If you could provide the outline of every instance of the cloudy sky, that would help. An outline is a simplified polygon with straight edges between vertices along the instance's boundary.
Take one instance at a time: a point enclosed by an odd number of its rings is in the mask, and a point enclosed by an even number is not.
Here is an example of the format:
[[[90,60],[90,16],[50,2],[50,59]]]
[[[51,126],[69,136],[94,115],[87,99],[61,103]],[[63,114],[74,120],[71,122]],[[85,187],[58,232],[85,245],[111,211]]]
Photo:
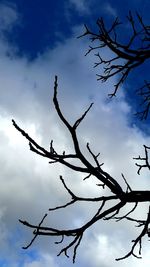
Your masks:
[[[50,141],[54,140],[55,148],[62,153],[63,149],[72,152],[72,145],[70,136],[60,121],[54,109],[52,101],[54,78],[58,74],[59,89],[58,91],[60,104],[67,119],[72,123],[81,115],[91,102],[95,104],[83,122],[79,130],[79,137],[83,151],[88,141],[95,152],[100,152],[101,161],[105,163],[103,168],[122,184],[121,172],[130,183],[133,189],[147,189],[150,185],[149,174],[145,171],[139,176],[134,162],[132,158],[143,153],[143,144],[150,145],[148,122],[139,122],[134,116],[136,105],[136,100],[132,98],[132,88],[139,85],[143,76],[137,74],[146,73],[147,67],[143,66],[141,72],[134,73],[127,82],[128,93],[123,86],[115,99],[109,102],[108,95],[117,80],[117,76],[103,85],[96,80],[96,73],[101,70],[93,69],[94,55],[84,56],[90,43],[88,39],[76,39],[84,31],[83,24],[86,23],[96,29],[96,19],[102,15],[109,23],[117,16],[124,21],[129,10],[140,11],[142,16],[148,21],[149,11],[149,0],[64,0],[42,0],[15,0],[5,1],[0,0],[0,171],[0,267],[55,267],[72,266],[71,253],[69,259],[64,256],[56,257],[62,245],[55,245],[56,238],[39,238],[27,251],[20,248],[31,240],[33,232],[19,224],[18,219],[25,219],[37,225],[45,213],[51,207],[65,203],[69,199],[59,179],[61,173],[71,189],[78,195],[91,196],[98,196],[100,188],[96,186],[96,181],[90,179],[85,182],[82,175],[73,173],[60,165],[49,165],[47,160],[42,159],[29,151],[28,143],[12,126],[12,118],[42,145],[48,148]],[[140,261],[131,257],[121,262],[116,262],[115,258],[122,256],[130,249],[132,240],[137,236],[137,230],[132,223],[98,222],[87,231],[78,250],[75,266],[80,267],[107,267],[111,266],[124,267],[129,266],[146,267],[150,266],[149,242],[143,243],[143,257]],[[71,207],[63,211],[49,213],[46,223],[50,226],[62,228],[71,228],[79,226],[86,222],[96,211],[96,205],[83,204]],[[141,217],[145,218],[147,211],[147,205],[141,205],[138,211]],[[107,57],[107,51],[103,52]]]

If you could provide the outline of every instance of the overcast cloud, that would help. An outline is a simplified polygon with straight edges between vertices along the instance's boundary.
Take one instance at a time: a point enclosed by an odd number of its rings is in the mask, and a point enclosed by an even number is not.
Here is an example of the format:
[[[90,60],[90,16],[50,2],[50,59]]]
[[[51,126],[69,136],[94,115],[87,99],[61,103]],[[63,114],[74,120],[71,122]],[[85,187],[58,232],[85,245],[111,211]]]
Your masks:
[[[29,253],[21,250],[21,246],[30,240],[32,234],[18,223],[19,218],[26,219],[33,223],[38,223],[48,208],[66,202],[68,197],[59,180],[59,174],[63,175],[71,188],[75,190],[76,194],[98,195],[99,189],[94,181],[83,182],[79,174],[73,174],[61,166],[49,166],[47,160],[43,160],[29,151],[28,143],[13,127],[11,122],[12,118],[33,137],[37,139],[39,143],[48,147],[50,140],[54,138],[54,143],[59,151],[71,151],[72,143],[67,131],[60,122],[54,109],[52,101],[54,77],[57,73],[59,80],[59,96],[60,104],[67,118],[72,122],[81,115],[91,102],[96,103],[85,119],[79,131],[79,137],[82,143],[81,147],[84,151],[88,141],[95,152],[101,152],[101,161],[105,163],[104,168],[122,183],[121,172],[127,178],[133,188],[138,189],[145,189],[149,187],[150,182],[146,171],[140,178],[136,173],[137,169],[132,158],[143,152],[142,144],[150,144],[150,138],[146,137],[135,125],[129,126],[128,117],[131,113],[130,107],[126,102],[123,92],[119,93],[118,98],[109,102],[106,95],[111,89],[111,85],[115,80],[102,85],[96,81],[96,72],[92,68],[92,57],[83,57],[88,45],[87,41],[74,39],[83,28],[74,28],[74,36],[59,44],[52,50],[48,50],[32,62],[26,58],[17,56],[15,52],[17,48],[7,43],[4,37],[4,30],[10,30],[20,17],[15,8],[3,5],[0,16],[3,24],[0,28],[0,52],[1,56],[0,67],[0,82],[1,86],[0,109],[0,167],[1,171],[0,182],[0,235],[1,258],[9,261],[7,266],[40,267],[55,267],[71,265],[71,261],[62,257],[56,257],[60,247],[54,244],[55,240],[47,239],[41,239],[34,244]],[[85,235],[78,251],[76,266],[103,267],[115,266],[119,267],[134,266],[149,266],[148,243],[143,251],[143,260],[139,261],[131,258],[116,264],[115,258],[125,254],[130,248],[132,239],[136,236],[136,231],[132,225],[122,223],[97,222]],[[83,205],[67,209],[65,215],[61,213],[49,215],[47,222],[50,226],[67,227],[81,225],[94,211],[93,206]],[[85,1],[70,1],[79,9],[84,9]],[[145,216],[145,205],[140,214]],[[112,13],[116,11],[106,6]]]

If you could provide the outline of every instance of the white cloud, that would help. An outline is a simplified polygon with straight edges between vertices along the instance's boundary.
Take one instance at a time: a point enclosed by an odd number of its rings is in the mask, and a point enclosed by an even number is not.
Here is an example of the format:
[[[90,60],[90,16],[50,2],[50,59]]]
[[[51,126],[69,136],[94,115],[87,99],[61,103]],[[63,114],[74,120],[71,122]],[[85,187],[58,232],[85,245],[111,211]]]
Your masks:
[[[101,264],[102,267],[109,267],[111,262],[112,267],[118,266],[119,267],[124,267],[131,266],[129,267],[139,266],[137,267],[144,266],[149,266],[150,260],[149,258],[148,247],[145,246],[143,247],[144,251],[142,254],[143,258],[139,260],[132,256],[122,261],[118,261],[112,260],[121,256],[124,256],[129,250],[132,243],[127,243],[126,236],[123,232],[124,232],[122,228],[114,229],[112,227],[112,231],[111,234],[107,235],[106,233],[99,233],[98,226],[97,229],[97,234],[94,234],[94,237],[92,241],[87,239],[86,244],[83,251],[82,252],[86,262],[87,262],[87,266],[92,266],[90,265],[97,267]]]
[[[112,262],[112,258],[114,258],[114,260],[118,253],[121,253],[122,247],[122,245],[118,239],[116,243],[116,241],[110,237],[106,236],[108,235],[101,234],[97,234],[97,235],[94,240],[90,245],[90,241],[87,245],[85,253],[85,257],[87,258],[87,261],[93,262],[95,267],[99,266],[99,261],[101,264],[101,266],[106,267],[110,266],[110,261],[112,266],[115,266],[116,262]]]
[[[29,151],[28,144],[12,126],[10,118],[13,118],[34,137],[42,144],[49,148],[49,143],[52,138],[57,149],[61,152],[65,149],[70,151],[72,146],[70,137],[55,113],[51,99],[53,92],[54,75],[59,74],[59,86],[58,93],[61,106],[67,118],[72,122],[82,113],[92,100],[96,103],[83,122],[79,131],[79,137],[82,143],[82,149],[87,152],[85,147],[88,140],[94,150],[101,153],[101,161],[105,163],[104,167],[116,178],[121,181],[122,171],[134,188],[149,188],[149,182],[147,172],[142,178],[136,175],[136,168],[131,157],[138,155],[141,151],[143,143],[149,143],[149,138],[144,136],[142,132],[135,127],[130,127],[128,123],[128,116],[130,116],[130,108],[124,98],[123,94],[110,103],[105,103],[106,96],[111,87],[114,80],[101,86],[96,80],[95,73],[91,68],[92,57],[83,57],[87,45],[85,41],[71,38],[55,47],[52,51],[48,51],[32,62],[28,62],[26,58],[9,57],[1,49],[0,78],[1,90],[0,115],[0,167],[1,171],[0,184],[0,214],[2,213],[2,223],[0,222],[5,233],[5,243],[6,251],[10,250],[9,237],[19,227],[17,223],[18,218],[27,219],[34,223],[38,223],[44,213],[50,207],[67,202],[68,197],[58,178],[61,173],[76,193],[99,194],[99,188],[90,180],[82,182],[79,174],[74,174],[60,166],[49,166],[46,160],[40,158]],[[135,232],[129,225],[117,223],[116,228],[100,222],[89,231],[88,242],[84,244],[84,238],[82,249],[86,248],[88,252],[88,259],[93,267],[104,266],[115,265],[114,257],[123,252],[127,245],[123,238],[130,239],[130,234]],[[51,225],[65,226],[79,225],[93,213],[93,208],[88,204],[72,209],[67,209],[65,214],[50,215],[46,221]],[[40,251],[40,259],[30,259],[24,255],[24,267],[59,266],[66,266],[66,262],[62,263],[62,259],[56,264],[52,256],[46,253],[57,253],[59,248],[48,239],[35,243],[35,248]],[[21,234],[12,249],[10,257],[15,261],[22,243],[30,240],[31,234],[21,227]],[[130,258],[127,265],[127,261],[121,262],[119,266],[135,266]],[[82,266],[86,266],[87,260],[79,253],[79,260],[83,262]],[[99,230],[96,237],[94,229],[103,229],[103,235]],[[148,256],[142,261],[142,265],[148,262]],[[6,44],[8,50],[13,51],[12,47]],[[97,251],[96,255],[93,260],[94,251]],[[113,228],[114,236],[110,235]],[[122,234],[123,239],[118,233]],[[77,266],[79,266],[77,257]]]
[[[23,267],[44,267],[42,266],[47,267],[58,267],[58,266],[55,262],[53,258],[48,254],[42,254],[38,257],[39,259],[31,261],[27,263],[25,263]]]

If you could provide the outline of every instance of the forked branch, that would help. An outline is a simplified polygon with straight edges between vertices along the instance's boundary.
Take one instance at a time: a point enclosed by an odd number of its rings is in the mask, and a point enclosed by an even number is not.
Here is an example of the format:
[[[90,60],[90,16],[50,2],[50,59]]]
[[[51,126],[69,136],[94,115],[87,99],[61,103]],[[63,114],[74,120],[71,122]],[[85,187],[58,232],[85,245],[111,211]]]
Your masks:
[[[103,163],[99,163],[98,157],[99,153],[95,155],[88,142],[87,149],[94,161],[93,165],[85,156],[81,150],[77,134],[77,129],[93,105],[92,103],[87,110],[83,114],[72,126],[64,116],[59,104],[57,96],[58,86],[57,76],[55,76],[54,93],[53,101],[55,109],[60,119],[69,132],[72,140],[74,149],[73,153],[67,154],[64,150],[63,153],[59,153],[55,150],[53,139],[50,143],[49,149],[44,148],[40,145],[13,120],[13,125],[29,142],[30,151],[38,155],[47,158],[50,162],[55,164],[59,163],[67,167],[73,171],[84,173],[86,173],[85,182],[89,177],[91,179],[95,178],[101,186],[98,197],[88,197],[77,196],[67,185],[63,177],[60,174],[60,179],[64,188],[70,197],[69,201],[53,208],[49,208],[49,212],[56,212],[60,209],[67,209],[68,206],[83,202],[91,203],[91,202],[99,204],[95,214],[80,227],[67,229],[62,229],[44,226],[44,221],[48,214],[46,213],[39,224],[35,225],[23,220],[20,220],[21,223],[29,228],[33,229],[33,237],[27,246],[23,247],[25,250],[31,246],[38,236],[50,236],[61,237],[60,241],[56,241],[55,244],[62,245],[64,244],[64,239],[68,239],[68,243],[61,248],[57,256],[64,254],[67,258],[70,248],[73,248],[73,263],[75,261],[77,250],[83,237],[85,231],[97,222],[103,219],[108,220],[114,219],[118,221],[128,219],[131,223],[136,222],[143,226],[143,229],[141,233],[135,240],[130,252],[123,257],[116,260],[124,259],[132,255],[138,257],[134,252],[135,247],[140,244],[139,254],[141,254],[142,243],[141,243],[143,236],[149,235],[150,211],[146,220],[141,221],[137,218],[128,217],[136,210],[138,204],[141,202],[150,202],[150,191],[140,191],[132,190],[131,187],[123,175],[122,176],[125,182],[125,189],[118,183],[117,179],[113,177],[107,172],[102,169]],[[148,156],[148,147],[145,146],[145,157],[136,159],[143,160],[147,163],[143,165],[137,165],[140,169],[138,172],[146,165],[149,169]],[[119,215],[121,210],[128,203],[133,203],[134,207],[123,216]],[[77,159],[81,163],[79,164],[72,162]]]
[[[145,61],[149,60],[150,56],[150,27],[144,23],[143,19],[137,12],[135,17],[130,11],[127,18],[130,28],[130,36],[124,40],[121,35],[119,31],[121,23],[120,23],[118,18],[115,19],[110,28],[106,27],[106,23],[105,23],[103,18],[99,18],[97,21],[98,30],[97,32],[90,30],[85,24],[85,31],[80,37],[88,36],[90,39],[93,45],[88,47],[90,48],[85,55],[87,55],[93,51],[97,59],[95,63],[94,67],[99,67],[100,65],[103,67],[103,71],[101,74],[97,74],[97,80],[104,82],[108,81],[111,77],[117,77],[117,82],[114,86],[114,91],[108,95],[111,97],[116,96],[116,94],[121,85],[126,81],[130,73],[139,66],[143,65]],[[135,113],[142,119],[146,119],[150,108],[150,92],[149,83],[147,80],[144,85],[138,90],[138,94],[140,95],[143,100],[141,104],[144,107],[142,111]],[[107,49],[111,52],[111,56],[108,58],[106,58],[103,48]],[[122,32],[125,32],[125,27],[124,29],[122,25]],[[123,39],[123,41],[120,40]]]

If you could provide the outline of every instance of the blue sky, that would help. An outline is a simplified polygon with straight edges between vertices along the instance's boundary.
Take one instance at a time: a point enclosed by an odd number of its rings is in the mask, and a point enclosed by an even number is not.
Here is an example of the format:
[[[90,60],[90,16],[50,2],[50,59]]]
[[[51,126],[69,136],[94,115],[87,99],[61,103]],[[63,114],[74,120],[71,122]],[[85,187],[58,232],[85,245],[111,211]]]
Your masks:
[[[148,63],[131,75],[127,82],[128,92],[126,93],[124,84],[120,89],[117,98],[108,101],[108,94],[111,90],[112,86],[117,80],[117,76],[103,85],[96,80],[96,73],[101,71],[93,68],[95,58],[92,54],[86,57],[84,55],[90,44],[88,38],[79,39],[75,38],[82,33],[84,22],[96,30],[96,19],[102,15],[108,24],[117,16],[126,23],[126,16],[129,10],[140,11],[148,23],[150,5],[148,0],[124,0],[120,1],[106,0],[76,0],[40,1],[20,0],[16,1],[0,1],[0,89],[1,93],[0,102],[0,165],[1,171],[0,184],[0,229],[1,233],[0,240],[0,266],[5,267],[60,267],[72,265],[71,259],[56,256],[61,248],[54,244],[55,239],[39,238],[27,252],[20,248],[30,240],[32,233],[18,223],[19,218],[25,219],[37,223],[50,206],[54,206],[67,201],[67,197],[58,178],[61,173],[75,193],[83,195],[98,195],[99,191],[93,181],[83,182],[79,174],[75,174],[61,166],[49,166],[47,161],[39,158],[28,150],[28,144],[12,126],[11,119],[13,118],[45,147],[49,146],[49,141],[53,138],[57,149],[61,151],[66,150],[71,151],[72,145],[69,135],[60,122],[53,107],[52,100],[54,77],[57,73],[59,80],[59,99],[65,115],[72,122],[81,115],[90,102],[94,102],[94,106],[81,126],[79,134],[82,150],[89,141],[93,149],[101,153],[101,158],[106,170],[121,183],[121,173],[123,173],[134,189],[144,189],[150,186],[149,176],[146,170],[142,176],[137,175],[137,171],[133,157],[143,153],[143,144],[150,145],[149,130],[149,121],[140,123],[133,115],[138,100],[134,98],[132,88],[142,83],[143,77],[148,77]],[[132,258],[116,263],[115,258],[125,253],[128,249],[137,232],[134,226],[123,222],[119,224],[98,222],[86,234],[79,249],[75,266],[80,267],[106,267],[113,266],[124,267],[129,266],[148,267],[150,263],[148,241],[143,246],[143,259],[139,261]],[[93,213],[94,207],[87,205],[82,205],[66,210],[65,216],[61,213],[49,215],[47,223],[61,227],[82,225]],[[147,211],[145,204],[140,209],[140,214],[144,217]],[[108,56],[105,50],[102,55]]]
[[[20,18],[20,23],[14,25],[13,30],[13,34],[8,35],[9,41],[15,44],[18,48],[20,54],[24,54],[30,56],[28,57],[34,58],[40,53],[42,53],[46,49],[53,48],[56,44],[58,42],[72,35],[72,29],[73,27],[87,23],[91,25],[95,26],[96,19],[101,16],[105,16],[106,21],[111,21],[113,16],[114,17],[119,15],[122,20],[124,20],[129,10],[138,11],[142,15],[144,15],[145,20],[148,20],[148,12],[145,12],[149,6],[149,4],[147,0],[143,2],[139,0],[128,1],[124,0],[120,3],[118,0],[114,2],[113,0],[107,1],[99,1],[95,0],[91,2],[80,1],[64,1],[58,0],[56,4],[54,1],[43,0],[42,5],[40,0],[30,1],[19,0],[17,1],[5,1],[15,8],[19,14]]]

